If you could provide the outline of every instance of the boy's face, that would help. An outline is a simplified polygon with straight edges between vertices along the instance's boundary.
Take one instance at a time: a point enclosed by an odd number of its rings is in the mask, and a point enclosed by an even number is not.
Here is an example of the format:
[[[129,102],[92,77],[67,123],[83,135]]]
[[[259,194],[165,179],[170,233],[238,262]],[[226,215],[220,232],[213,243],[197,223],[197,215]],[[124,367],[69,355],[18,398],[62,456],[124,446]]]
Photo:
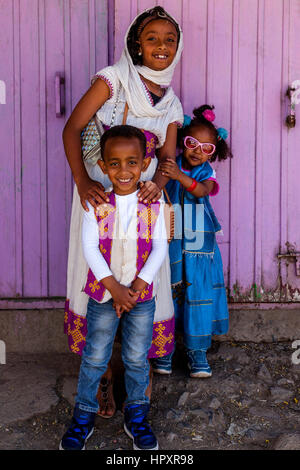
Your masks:
[[[135,137],[128,138],[122,137],[116,137],[107,139],[105,146],[103,160],[98,161],[103,173],[107,174],[113,185],[114,192],[118,195],[127,195],[137,190],[137,185],[140,179],[141,172],[146,170],[150,162],[150,159],[144,159],[142,148],[139,139]]]

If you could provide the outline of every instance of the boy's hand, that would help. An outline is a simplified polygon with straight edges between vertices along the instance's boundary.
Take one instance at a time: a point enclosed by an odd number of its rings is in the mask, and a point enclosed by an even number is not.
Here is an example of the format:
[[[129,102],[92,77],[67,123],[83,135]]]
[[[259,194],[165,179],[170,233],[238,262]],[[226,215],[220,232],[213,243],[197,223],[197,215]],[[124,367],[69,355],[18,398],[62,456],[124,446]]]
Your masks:
[[[118,283],[118,286],[114,286],[110,291],[114,302],[117,305],[121,306],[123,309],[123,311],[129,311],[136,305],[136,301],[139,295],[139,293],[135,292],[131,289]]]
[[[120,318],[121,318],[123,311],[124,313],[124,309],[121,305],[114,303],[113,302],[113,306],[116,312],[117,317]]]
[[[165,176],[166,176],[172,179],[177,180],[180,178],[182,172],[180,170],[177,164],[173,159],[167,158],[164,162],[159,164],[159,169],[164,177]]]
[[[123,305],[115,303],[113,305],[114,309],[115,307],[116,313],[118,318],[121,318],[122,314],[131,310],[126,307],[126,305],[122,304]],[[134,304],[132,308],[136,305],[136,302],[140,294],[141,293],[137,291],[133,291],[131,288],[127,288],[129,293],[132,298],[134,302]]]
[[[116,312],[119,318],[124,311],[129,311],[135,306],[140,293],[138,288],[135,289],[131,287],[127,287],[122,285],[115,279],[113,275],[108,276],[108,277],[101,279],[101,281],[106,289],[111,293],[114,307],[117,306]]]
[[[145,182],[140,182],[140,189],[137,195],[140,201],[145,203],[150,202],[156,202],[161,196],[161,191],[160,189],[155,182],[151,181],[147,181]]]
[[[143,280],[141,278],[137,277],[132,283],[131,288],[134,292],[138,293],[138,297],[140,294],[143,290],[148,284]]]

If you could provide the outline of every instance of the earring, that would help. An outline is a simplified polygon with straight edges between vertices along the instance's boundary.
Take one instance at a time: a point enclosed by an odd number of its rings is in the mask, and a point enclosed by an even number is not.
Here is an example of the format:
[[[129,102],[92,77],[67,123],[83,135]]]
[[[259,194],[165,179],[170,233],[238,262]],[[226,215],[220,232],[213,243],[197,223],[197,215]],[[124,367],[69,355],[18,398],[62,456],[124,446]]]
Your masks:
[[[142,56],[142,52],[140,50],[138,53],[138,56]]]

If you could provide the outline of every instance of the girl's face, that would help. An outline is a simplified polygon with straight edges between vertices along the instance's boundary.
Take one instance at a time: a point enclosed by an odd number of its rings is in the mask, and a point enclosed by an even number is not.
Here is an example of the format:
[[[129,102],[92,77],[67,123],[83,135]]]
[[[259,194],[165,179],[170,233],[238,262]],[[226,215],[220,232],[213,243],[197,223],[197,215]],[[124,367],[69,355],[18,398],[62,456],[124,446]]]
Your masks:
[[[196,166],[198,166],[204,163],[214,155],[208,155],[202,151],[200,144],[197,148],[191,149],[184,147],[183,155],[184,155],[186,169],[191,169]],[[206,127],[202,126],[196,126],[198,127],[193,127],[188,131],[188,135],[192,137],[202,144],[206,143],[209,144],[214,144],[216,147],[216,139],[214,134],[212,130]]]
[[[163,70],[171,64],[176,54],[178,38],[175,26],[167,20],[160,19],[158,20],[154,20],[147,24],[143,30],[139,38],[140,50],[142,53],[143,65],[158,71]]]

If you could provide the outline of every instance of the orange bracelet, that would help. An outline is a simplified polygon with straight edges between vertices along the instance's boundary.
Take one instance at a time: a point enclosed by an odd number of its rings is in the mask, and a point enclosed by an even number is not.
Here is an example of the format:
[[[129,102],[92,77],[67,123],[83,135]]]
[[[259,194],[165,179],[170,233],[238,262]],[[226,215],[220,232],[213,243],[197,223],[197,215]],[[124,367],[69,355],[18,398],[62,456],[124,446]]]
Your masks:
[[[194,178],[193,181],[190,187],[185,189],[187,190],[185,191],[192,192],[194,190],[197,185],[197,182]]]

